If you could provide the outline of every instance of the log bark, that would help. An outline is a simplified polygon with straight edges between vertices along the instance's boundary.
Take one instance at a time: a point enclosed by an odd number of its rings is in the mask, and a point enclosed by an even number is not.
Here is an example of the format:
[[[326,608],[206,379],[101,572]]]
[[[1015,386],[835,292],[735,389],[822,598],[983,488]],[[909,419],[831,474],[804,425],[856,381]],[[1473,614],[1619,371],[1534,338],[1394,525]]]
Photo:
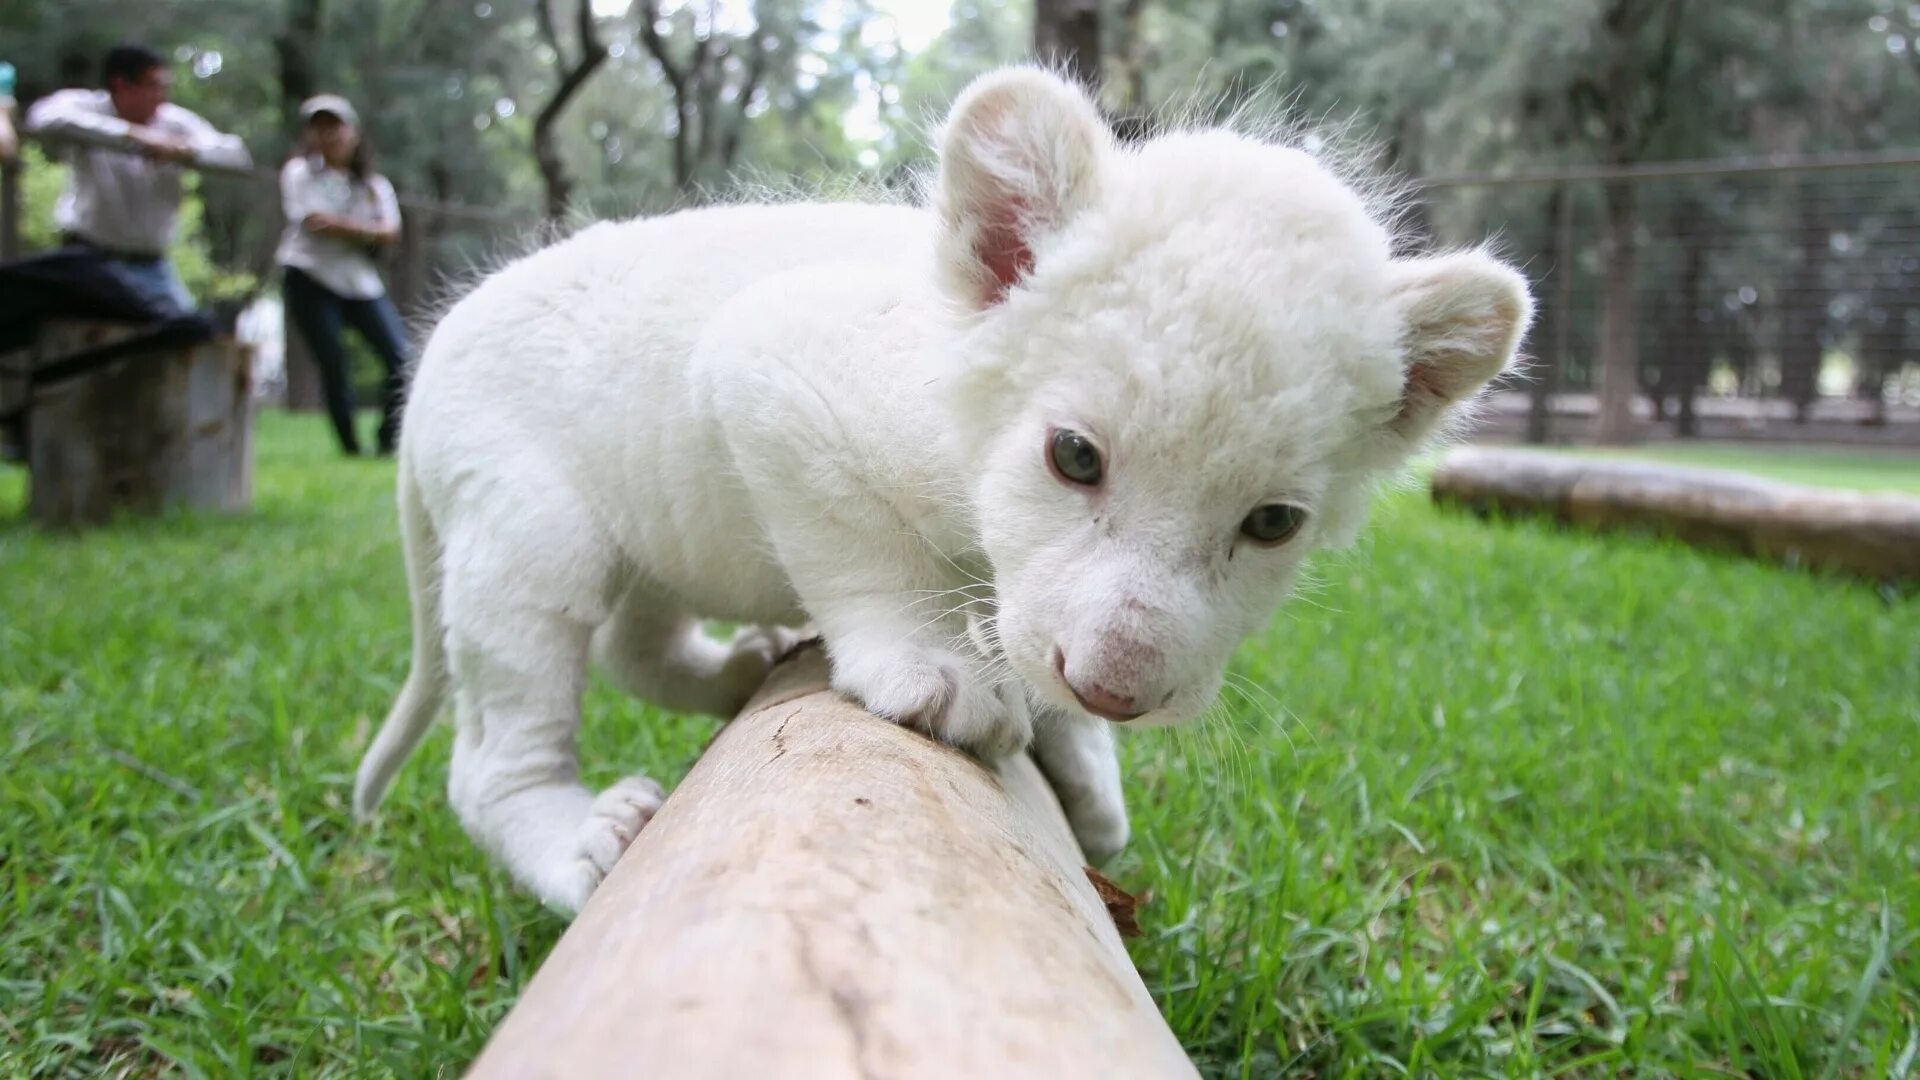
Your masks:
[[[29,517],[42,526],[64,527],[104,522],[117,513],[154,514],[172,508],[235,511],[249,507],[252,490],[252,414],[250,352],[233,341],[217,340],[196,345],[138,353],[86,374],[33,389],[27,419],[27,462],[30,476]],[[61,356],[138,331],[91,324],[54,324],[43,328],[37,348],[42,356]]]
[[[470,1072],[474,1078],[673,1076],[677,1078],[1148,1077],[1196,1075],[1130,961],[1047,784],[1025,755],[990,770],[971,757],[875,717],[825,690],[825,661],[811,649],[777,669],[756,700],[721,733],[570,927]]]
[[[1894,582],[1920,582],[1920,499],[1905,496],[1818,488],[1776,482],[1734,472],[1521,451],[1462,448],[1454,451],[1436,467],[1431,483],[1433,499],[1486,512],[1521,515],[1540,514],[1586,529],[1632,529],[1667,534],[1693,545]]]

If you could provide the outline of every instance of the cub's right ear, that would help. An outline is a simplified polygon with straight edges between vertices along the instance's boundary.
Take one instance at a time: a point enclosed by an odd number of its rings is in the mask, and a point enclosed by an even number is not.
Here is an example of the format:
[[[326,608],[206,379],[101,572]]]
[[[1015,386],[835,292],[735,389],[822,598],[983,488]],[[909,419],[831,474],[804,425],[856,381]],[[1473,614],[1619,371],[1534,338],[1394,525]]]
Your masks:
[[[981,311],[998,304],[1032,270],[1036,249],[1098,198],[1100,182],[1113,143],[1093,103],[1079,87],[1035,68],[1012,68],[984,75],[970,84],[955,103],[943,131],[935,209],[939,216],[938,270],[943,288],[968,311]]]

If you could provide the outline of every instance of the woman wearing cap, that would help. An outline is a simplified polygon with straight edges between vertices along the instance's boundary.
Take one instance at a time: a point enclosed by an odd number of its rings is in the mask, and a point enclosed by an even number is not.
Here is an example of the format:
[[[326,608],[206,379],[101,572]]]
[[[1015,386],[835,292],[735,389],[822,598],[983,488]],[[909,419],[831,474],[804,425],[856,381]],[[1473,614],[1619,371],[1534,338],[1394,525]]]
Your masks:
[[[404,332],[371,256],[397,239],[401,222],[392,184],[370,168],[368,150],[359,133],[357,115],[345,98],[322,94],[303,103],[299,112],[304,125],[301,151],[282,168],[280,183],[287,225],[275,258],[284,271],[284,297],[291,319],[320,368],[328,410],[342,449],[350,457],[361,453],[353,418],[354,403],[349,360],[343,346],[342,325],[354,328],[384,364],[383,419],[377,436],[379,453],[391,453],[397,437],[407,351]]]

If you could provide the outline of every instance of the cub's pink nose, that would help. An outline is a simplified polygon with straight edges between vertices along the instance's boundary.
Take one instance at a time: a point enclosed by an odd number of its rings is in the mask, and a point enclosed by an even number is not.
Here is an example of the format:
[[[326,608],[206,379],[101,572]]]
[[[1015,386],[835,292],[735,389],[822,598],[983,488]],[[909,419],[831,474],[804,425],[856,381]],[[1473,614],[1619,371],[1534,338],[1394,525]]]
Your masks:
[[[1113,693],[1095,683],[1089,683],[1084,687],[1077,685],[1065,674],[1065,654],[1056,647],[1054,654],[1056,672],[1082,707],[1089,713],[1113,722],[1122,723],[1133,720],[1144,714],[1145,710],[1136,709],[1134,698]]]

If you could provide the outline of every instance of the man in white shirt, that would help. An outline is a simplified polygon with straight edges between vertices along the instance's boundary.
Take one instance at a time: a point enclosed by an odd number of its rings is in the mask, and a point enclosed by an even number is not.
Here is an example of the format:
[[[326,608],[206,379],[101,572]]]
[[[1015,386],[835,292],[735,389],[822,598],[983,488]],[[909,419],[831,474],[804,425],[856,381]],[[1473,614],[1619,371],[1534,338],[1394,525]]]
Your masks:
[[[103,90],[64,89],[35,101],[24,118],[24,132],[60,145],[72,176],[55,209],[55,218],[69,245],[98,252],[113,273],[152,306],[157,318],[189,312],[193,305],[167,257],[181,201],[184,164],[241,170],[251,166],[251,157],[239,137],[221,133],[200,116],[167,100],[172,76],[163,57],[138,45],[121,45],[107,52],[103,65]]]

